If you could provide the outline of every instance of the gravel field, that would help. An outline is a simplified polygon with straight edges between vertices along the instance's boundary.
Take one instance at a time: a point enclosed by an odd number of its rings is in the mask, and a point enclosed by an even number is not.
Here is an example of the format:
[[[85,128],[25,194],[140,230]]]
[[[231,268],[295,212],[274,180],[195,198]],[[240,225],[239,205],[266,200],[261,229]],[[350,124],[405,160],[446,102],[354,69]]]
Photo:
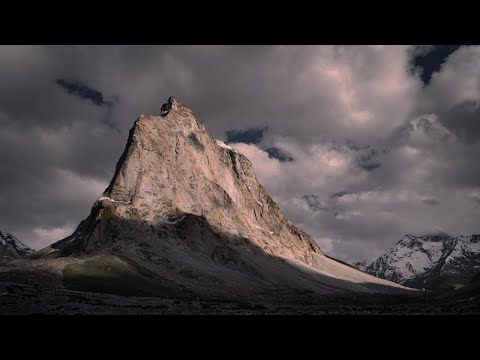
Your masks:
[[[402,304],[360,303],[346,303],[345,298],[336,302],[330,298],[324,302],[320,298],[316,304],[312,302],[297,304],[291,301],[281,304],[258,303],[254,304],[216,301],[205,301],[190,299],[157,298],[149,297],[127,297],[105,294],[82,292],[60,289],[49,289],[14,283],[0,282],[0,315],[9,315],[57,314],[62,315],[88,314],[93,315],[196,315],[204,314],[219,315],[281,315],[285,314],[326,315],[380,315],[425,315],[480,315],[480,301],[474,298],[458,301],[429,301],[421,298],[417,303]]]

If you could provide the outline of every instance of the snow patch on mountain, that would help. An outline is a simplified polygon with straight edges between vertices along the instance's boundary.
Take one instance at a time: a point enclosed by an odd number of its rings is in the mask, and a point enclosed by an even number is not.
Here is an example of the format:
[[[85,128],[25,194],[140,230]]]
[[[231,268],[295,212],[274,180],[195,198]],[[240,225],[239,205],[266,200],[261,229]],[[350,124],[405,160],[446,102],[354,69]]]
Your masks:
[[[433,288],[445,286],[449,282],[456,282],[461,285],[474,275],[480,267],[480,235],[454,237],[444,233],[435,233],[419,236],[407,235],[401,240],[388,252],[370,263],[365,261],[355,263],[354,266],[363,271],[375,276],[405,285],[423,288],[427,283]]]
[[[24,244],[16,237],[9,233],[3,234],[0,230],[0,263],[9,261],[25,257],[33,253],[35,251]]]
[[[236,152],[234,153],[238,153],[237,151],[223,142],[224,141],[219,140],[215,140],[215,141],[220,147]]]

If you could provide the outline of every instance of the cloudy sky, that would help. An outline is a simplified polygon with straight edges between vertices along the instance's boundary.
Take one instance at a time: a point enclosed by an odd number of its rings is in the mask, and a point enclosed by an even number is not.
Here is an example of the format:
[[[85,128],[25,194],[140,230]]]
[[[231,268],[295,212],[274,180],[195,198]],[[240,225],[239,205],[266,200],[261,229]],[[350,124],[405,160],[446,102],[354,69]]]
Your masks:
[[[140,113],[157,113],[170,94],[190,107],[212,136],[228,142],[252,161],[260,181],[291,220],[309,233],[329,255],[349,261],[373,258],[388,249],[406,233],[418,234],[440,230],[454,235],[480,233],[480,106],[480,46],[370,46],[0,46],[0,230],[12,233],[29,245],[38,249],[70,234],[82,219],[86,218],[92,205],[108,184],[126,142],[128,131]]]

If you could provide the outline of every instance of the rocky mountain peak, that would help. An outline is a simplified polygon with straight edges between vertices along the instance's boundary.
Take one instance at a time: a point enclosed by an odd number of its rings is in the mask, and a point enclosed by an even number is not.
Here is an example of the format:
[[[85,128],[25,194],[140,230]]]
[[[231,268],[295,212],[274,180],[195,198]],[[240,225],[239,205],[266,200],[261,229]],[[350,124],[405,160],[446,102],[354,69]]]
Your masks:
[[[356,263],[357,268],[375,276],[413,287],[431,289],[450,289],[467,284],[473,275],[480,271],[480,246],[478,235],[454,237],[444,232],[438,231],[421,235],[405,235],[392,249],[369,264],[361,263]]]
[[[157,280],[162,278],[169,287],[184,288],[197,293],[228,296],[232,294],[276,291],[280,288],[289,293],[299,290],[321,293],[335,293],[345,291],[373,292],[380,291],[406,291],[399,286],[363,273],[324,255],[317,243],[307,234],[289,221],[257,179],[251,162],[242,154],[209,135],[202,123],[198,122],[190,108],[171,97],[162,107],[160,115],[142,114],[135,122],[129,134],[125,149],[118,162],[112,180],[102,195],[96,200],[88,217],[81,222],[73,234],[38,252],[36,256],[49,259],[68,257],[78,259],[104,256],[117,257],[116,263],[125,261],[136,270]]]
[[[144,221],[150,224],[156,224],[180,222],[188,214],[205,218],[215,231],[232,236],[251,239],[254,243],[268,253],[280,255],[311,264],[313,253],[323,254],[313,239],[296,227],[287,219],[256,178],[251,162],[243,155],[221,142],[210,137],[203,124],[199,123],[190,109],[170,96],[167,104],[171,104],[167,114],[160,116],[142,114],[135,122],[130,132],[126,148],[117,165],[115,174],[110,184],[96,203],[102,208],[102,216],[114,216],[133,221]]]
[[[0,263],[25,257],[33,253],[35,251],[24,244],[18,239],[10,233],[3,234],[0,229]]]

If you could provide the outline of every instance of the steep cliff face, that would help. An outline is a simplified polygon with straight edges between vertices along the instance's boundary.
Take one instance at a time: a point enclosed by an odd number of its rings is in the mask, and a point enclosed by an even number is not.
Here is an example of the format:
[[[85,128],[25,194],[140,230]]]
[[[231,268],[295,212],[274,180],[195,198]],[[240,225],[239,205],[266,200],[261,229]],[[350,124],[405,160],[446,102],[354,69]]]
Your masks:
[[[401,289],[394,284],[372,277],[326,257],[313,239],[287,219],[256,178],[252,165],[246,157],[221,142],[210,137],[202,124],[196,120],[191,109],[170,98],[170,107],[159,116],[142,114],[131,129],[125,150],[118,163],[111,183],[95,203],[89,217],[81,223],[72,235],[39,252],[39,256],[44,258],[73,257],[83,258],[98,255],[114,255],[132,262],[156,277],[198,293],[218,294],[233,293],[249,293],[279,289],[298,289],[324,293],[355,291],[373,292]]]

